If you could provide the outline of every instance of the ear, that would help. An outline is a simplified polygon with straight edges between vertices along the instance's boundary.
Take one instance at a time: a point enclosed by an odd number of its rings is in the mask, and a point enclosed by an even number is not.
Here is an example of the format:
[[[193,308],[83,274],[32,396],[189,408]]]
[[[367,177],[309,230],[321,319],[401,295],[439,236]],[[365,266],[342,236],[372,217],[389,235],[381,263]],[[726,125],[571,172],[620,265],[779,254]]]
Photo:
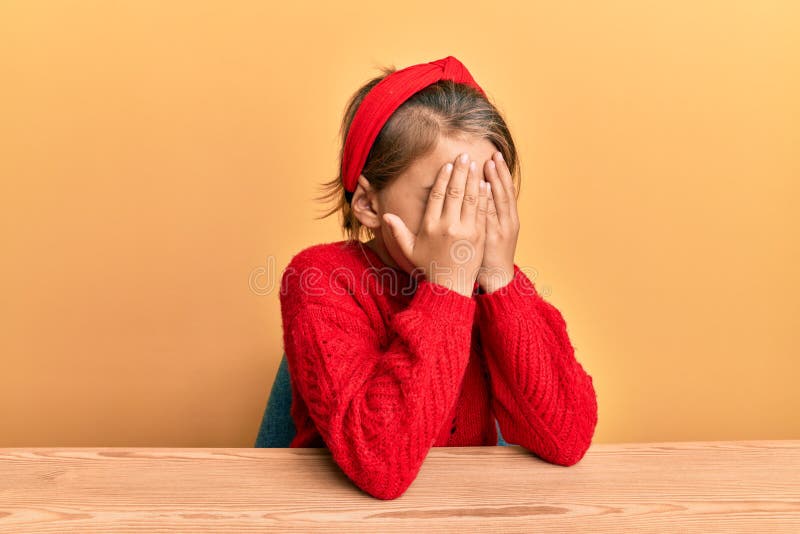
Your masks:
[[[359,175],[356,188],[351,201],[351,209],[356,217],[362,225],[375,230],[381,226],[381,217],[380,200],[379,196],[363,175]]]

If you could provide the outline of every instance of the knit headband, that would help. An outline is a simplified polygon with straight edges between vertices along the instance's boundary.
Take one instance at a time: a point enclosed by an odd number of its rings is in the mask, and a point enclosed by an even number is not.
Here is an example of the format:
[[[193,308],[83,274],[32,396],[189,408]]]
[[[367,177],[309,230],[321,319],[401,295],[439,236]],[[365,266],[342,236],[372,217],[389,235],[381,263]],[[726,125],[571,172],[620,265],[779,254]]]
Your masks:
[[[485,92],[475,81],[465,66],[452,55],[435,61],[413,65],[389,74],[372,88],[363,99],[357,110],[349,128],[344,147],[341,166],[343,184],[346,191],[351,192],[355,191],[358,177],[362,170],[371,147],[381,129],[392,114],[400,105],[417,92],[428,86],[441,80],[450,80],[472,86],[485,96]]]

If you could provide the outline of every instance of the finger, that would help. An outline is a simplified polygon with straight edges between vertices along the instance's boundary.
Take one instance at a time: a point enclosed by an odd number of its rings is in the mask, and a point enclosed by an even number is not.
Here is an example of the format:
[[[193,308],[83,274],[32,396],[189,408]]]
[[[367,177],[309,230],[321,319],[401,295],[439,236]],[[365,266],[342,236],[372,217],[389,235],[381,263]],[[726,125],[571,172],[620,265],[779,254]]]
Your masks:
[[[467,176],[469,169],[469,155],[464,153],[457,159],[447,187],[441,218],[455,224],[461,217],[461,208]]]
[[[488,200],[488,190],[490,186],[488,182],[481,180],[479,184],[479,194],[476,218],[476,224],[481,233],[485,235],[485,231],[487,222]]]
[[[512,218],[516,218],[517,214],[516,209],[516,193],[511,173],[503,157],[501,152],[497,151],[493,156],[493,160],[496,166],[496,169],[502,181],[509,207],[509,210],[512,214]]]
[[[442,208],[446,194],[447,187],[453,168],[453,163],[448,161],[440,170],[429,194],[424,215],[423,216],[423,221],[433,222],[439,220],[442,215]]]
[[[483,181],[477,171],[477,163],[473,161],[469,163],[468,176],[463,197],[461,211],[461,218],[462,222],[472,222],[476,219],[477,206],[479,199],[480,189],[480,185]]]
[[[492,188],[491,194],[493,198],[495,206],[495,217],[499,220],[510,216],[511,212],[510,203],[510,199],[505,186],[501,178],[498,173],[497,167],[495,161],[490,159],[486,162],[485,169],[485,173],[488,182],[492,184]]]
[[[411,258],[413,255],[413,251],[415,243],[415,237],[405,224],[400,217],[394,214],[384,213],[383,217],[389,226],[390,230],[392,234],[406,258]]]
[[[490,182],[487,182],[487,229],[495,225],[499,224],[496,207],[496,204],[493,195],[493,188]]]

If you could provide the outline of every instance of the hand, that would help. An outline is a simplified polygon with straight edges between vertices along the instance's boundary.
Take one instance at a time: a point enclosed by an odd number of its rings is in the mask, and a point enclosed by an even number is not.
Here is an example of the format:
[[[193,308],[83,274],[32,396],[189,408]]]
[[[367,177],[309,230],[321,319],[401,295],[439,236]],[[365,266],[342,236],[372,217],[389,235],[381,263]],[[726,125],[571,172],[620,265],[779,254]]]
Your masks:
[[[384,213],[384,221],[388,224],[401,250],[412,264],[424,274],[428,280],[458,292],[465,296],[471,297],[482,260],[485,242],[488,201],[488,186],[478,175],[475,162],[471,161],[466,153],[455,159],[455,164],[449,163],[442,167],[430,192],[418,235],[414,235],[396,214]]]
[[[515,190],[511,174],[500,152],[495,152],[492,158],[485,163],[484,175],[491,186],[488,192],[488,207],[485,248],[479,274],[477,278],[478,284],[484,292],[490,293],[508,284],[514,277],[514,257],[520,226],[517,210]]]

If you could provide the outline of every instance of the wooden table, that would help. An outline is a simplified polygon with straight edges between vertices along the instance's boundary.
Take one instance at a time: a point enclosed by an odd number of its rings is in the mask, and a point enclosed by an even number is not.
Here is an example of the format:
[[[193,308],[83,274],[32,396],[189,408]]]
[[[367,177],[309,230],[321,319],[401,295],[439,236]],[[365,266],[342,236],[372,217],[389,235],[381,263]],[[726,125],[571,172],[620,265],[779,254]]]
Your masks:
[[[168,448],[0,448],[0,532],[26,533],[43,532],[272,532],[281,530],[344,532],[363,530],[378,532],[413,530],[419,532],[660,532],[800,532],[800,440],[594,444],[580,463],[568,468],[547,463],[520,447],[436,447],[431,450],[416,480],[400,498],[385,501],[371,497],[352,484],[333,461],[328,449]]]

